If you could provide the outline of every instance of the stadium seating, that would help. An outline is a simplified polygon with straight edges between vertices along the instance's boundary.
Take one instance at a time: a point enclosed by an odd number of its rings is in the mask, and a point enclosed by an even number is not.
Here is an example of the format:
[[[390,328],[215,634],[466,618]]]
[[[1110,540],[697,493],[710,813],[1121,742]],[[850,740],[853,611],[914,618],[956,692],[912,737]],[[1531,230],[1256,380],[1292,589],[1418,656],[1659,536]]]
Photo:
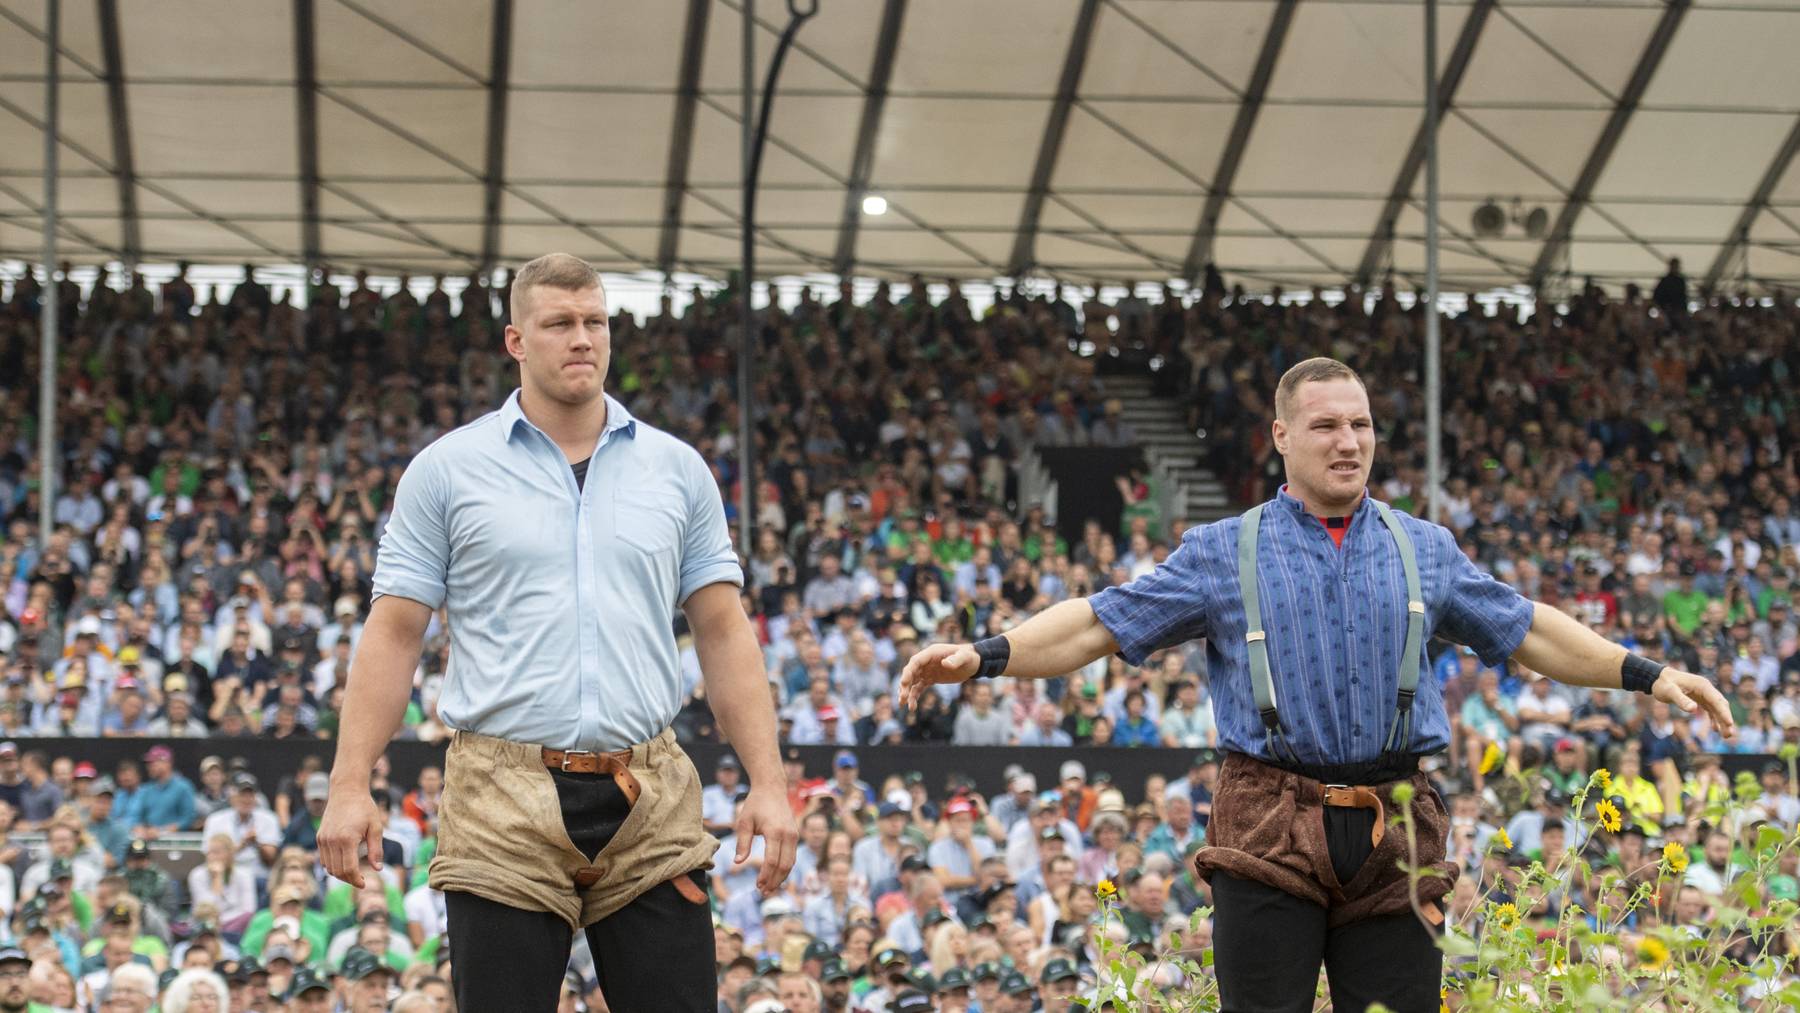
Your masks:
[[[860,974],[877,939],[898,940],[920,964],[945,961],[867,828],[888,805],[908,814],[901,845],[929,857],[941,810],[957,790],[973,789],[1003,864],[981,868],[982,888],[1016,885],[1004,917],[976,891],[943,905],[981,963],[1014,953],[1013,930],[1041,966],[1054,945],[1085,940],[1080,894],[1105,877],[1129,885],[1134,924],[1156,933],[1206,903],[1185,857],[1204,835],[1216,734],[1200,645],[1162,651],[1139,670],[1109,658],[1058,680],[948,688],[910,715],[894,711],[894,675],[921,643],[986,637],[1047,606],[1154,570],[1184,526],[1146,484],[1125,515],[1056,519],[1040,448],[1137,445],[1108,403],[1108,374],[1140,374],[1200,432],[1193,459],[1222,479],[1239,507],[1271,494],[1281,471],[1267,434],[1273,388],[1285,366],[1315,353],[1342,357],[1366,378],[1381,435],[1372,492],[1402,510],[1425,512],[1421,309],[1389,291],[1273,300],[1218,290],[1110,305],[1008,295],[978,315],[952,284],[943,298],[886,286],[862,306],[813,298],[759,316],[753,439],[759,463],[745,588],[787,745],[824,748],[792,788],[807,850],[782,896],[758,902],[726,859],[714,870],[722,968],[762,953],[775,899]],[[158,291],[61,286],[56,535],[37,547],[37,286],[16,282],[0,308],[0,515],[0,657],[0,908],[8,938],[98,953],[115,902],[158,971],[205,945],[238,987],[257,987],[239,954],[275,964],[268,927],[289,884],[310,914],[277,944],[306,963],[311,922],[376,951],[418,986],[433,974],[443,909],[423,884],[437,792],[430,773],[391,782],[391,834],[407,858],[393,878],[391,924],[364,941],[348,898],[322,880],[310,852],[309,769],[231,769],[251,739],[318,745],[334,733],[394,487],[409,458],[442,434],[493,409],[517,381],[499,340],[506,293],[313,288],[303,301],[250,280],[205,299],[179,279]],[[1791,601],[1800,544],[1800,417],[1790,390],[1800,358],[1796,308],[1610,297],[1590,288],[1565,307],[1472,309],[1444,320],[1445,523],[1478,565],[1623,644],[1719,681],[1742,731],[1729,741],[1649,700],[1575,691],[1434,643],[1434,669],[1453,717],[1454,742],[1434,771],[1456,819],[1451,854],[1476,875],[1498,830],[1523,854],[1536,848],[1532,816],[1609,767],[1629,820],[1657,843],[1702,844],[1704,803],[1746,762],[1763,776],[1762,816],[1791,836],[1800,812],[1788,766],[1762,760],[1800,742],[1800,636]],[[728,294],[644,319],[615,318],[609,388],[641,419],[688,440],[709,462],[736,532],[736,308]],[[901,750],[913,745],[1062,748],[1085,764],[1041,759],[963,788],[908,774]],[[436,712],[449,647],[433,629],[401,737],[430,747],[448,734]],[[212,862],[205,823],[244,782],[275,832],[266,855],[239,836]],[[684,635],[682,735],[698,755],[720,756],[695,653]],[[1064,832],[1075,875],[1053,880],[1033,828],[1041,817]],[[1102,778],[1107,750],[1159,749],[1147,780]],[[828,857],[850,858],[849,911],[829,902]],[[93,738],[138,740],[101,770],[75,745]],[[114,962],[68,961],[67,976],[98,995]],[[729,814],[734,785],[707,769],[709,821]],[[144,750],[174,740],[182,763]],[[227,867],[248,873],[255,888],[231,887]]]

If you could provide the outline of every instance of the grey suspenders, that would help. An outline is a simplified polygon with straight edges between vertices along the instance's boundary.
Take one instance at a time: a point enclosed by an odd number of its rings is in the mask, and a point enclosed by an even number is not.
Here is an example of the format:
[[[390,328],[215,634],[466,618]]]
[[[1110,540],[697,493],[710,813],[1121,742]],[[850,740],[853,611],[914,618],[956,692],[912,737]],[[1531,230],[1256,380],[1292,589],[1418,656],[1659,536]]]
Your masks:
[[[1258,536],[1263,505],[1257,505],[1243,515],[1238,541],[1239,586],[1246,619],[1246,641],[1254,700],[1265,729],[1265,745],[1270,757],[1279,757],[1278,745],[1291,762],[1299,763],[1281,728],[1268,658],[1266,635],[1262,620],[1257,576]],[[1383,753],[1406,749],[1411,740],[1411,710],[1420,675],[1419,662],[1425,615],[1414,544],[1386,503],[1370,499],[1400,549],[1407,592],[1407,634],[1398,669],[1398,694],[1396,714],[1383,747]]]
[[[1253,696],[1265,730],[1265,746],[1271,758],[1278,758],[1277,737],[1291,762],[1297,762],[1281,731],[1269,666],[1265,631],[1262,624],[1257,576],[1257,542],[1263,505],[1259,504],[1243,514],[1238,541],[1239,584],[1246,621],[1246,638]]]

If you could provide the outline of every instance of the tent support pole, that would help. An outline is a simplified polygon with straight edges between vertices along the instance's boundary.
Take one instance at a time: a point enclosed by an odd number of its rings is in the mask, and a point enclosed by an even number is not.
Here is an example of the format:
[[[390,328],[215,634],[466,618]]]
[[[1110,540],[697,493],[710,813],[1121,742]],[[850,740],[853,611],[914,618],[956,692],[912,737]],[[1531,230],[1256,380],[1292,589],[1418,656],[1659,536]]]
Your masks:
[[[42,257],[44,282],[40,291],[41,305],[40,391],[37,423],[40,467],[39,526],[40,549],[48,546],[53,531],[56,490],[56,436],[57,402],[55,385],[57,361],[60,290],[56,279],[59,167],[59,70],[60,0],[48,0],[46,28],[46,96]]]
[[[1437,138],[1439,127],[1437,76],[1437,0],[1425,0],[1426,167],[1426,284],[1425,313],[1427,441],[1427,467],[1426,471],[1428,518],[1435,523],[1441,523],[1441,429],[1441,338],[1438,308],[1439,294],[1439,163]]]

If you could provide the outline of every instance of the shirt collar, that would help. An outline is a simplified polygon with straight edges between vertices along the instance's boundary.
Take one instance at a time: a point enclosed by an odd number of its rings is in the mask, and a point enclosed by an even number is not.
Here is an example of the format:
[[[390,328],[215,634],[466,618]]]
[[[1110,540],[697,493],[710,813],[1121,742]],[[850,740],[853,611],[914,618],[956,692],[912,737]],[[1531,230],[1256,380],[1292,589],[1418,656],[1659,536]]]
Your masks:
[[[624,405],[611,396],[603,394],[607,407],[607,421],[602,434],[602,440],[608,434],[621,429],[625,430],[624,436],[635,439],[638,421]],[[505,437],[510,443],[521,424],[535,428],[523,414],[521,402],[521,388],[515,388],[500,408],[499,413]]]
[[[1284,483],[1279,489],[1274,501],[1295,514],[1305,516],[1314,516],[1302,501],[1289,493],[1288,486]],[[1369,497],[1366,488],[1356,510],[1351,513],[1352,518],[1363,511],[1369,503]]]

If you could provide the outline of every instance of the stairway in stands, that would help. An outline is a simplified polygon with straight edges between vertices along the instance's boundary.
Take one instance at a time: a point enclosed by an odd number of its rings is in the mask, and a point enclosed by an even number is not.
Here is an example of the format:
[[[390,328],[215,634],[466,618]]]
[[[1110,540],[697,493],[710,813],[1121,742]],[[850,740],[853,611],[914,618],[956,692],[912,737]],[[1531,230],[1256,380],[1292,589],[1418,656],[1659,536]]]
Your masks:
[[[1204,443],[1186,425],[1184,408],[1176,399],[1153,395],[1151,378],[1137,375],[1113,375],[1104,377],[1107,396],[1120,398],[1123,418],[1133,427],[1149,464],[1157,474],[1164,491],[1163,532],[1173,520],[1184,517],[1189,527],[1241,512],[1229,502],[1224,486],[1213,473],[1198,464]]]

